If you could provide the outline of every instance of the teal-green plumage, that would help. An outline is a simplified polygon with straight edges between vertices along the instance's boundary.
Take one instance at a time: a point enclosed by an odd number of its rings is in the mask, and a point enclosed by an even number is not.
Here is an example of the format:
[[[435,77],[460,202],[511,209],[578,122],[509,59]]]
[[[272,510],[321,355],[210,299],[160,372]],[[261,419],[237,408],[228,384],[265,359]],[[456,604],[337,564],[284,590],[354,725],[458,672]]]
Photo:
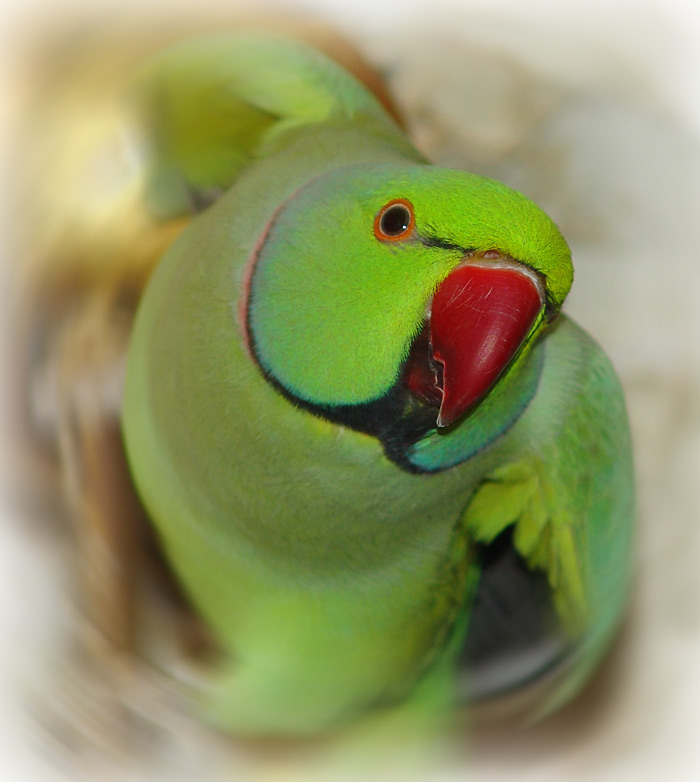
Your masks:
[[[553,223],[525,197],[492,180],[428,166],[371,96],[336,66],[301,45],[277,39],[219,38],[173,50],[141,78],[143,96],[173,92],[178,112],[149,102],[156,146],[163,115],[172,120],[171,140],[157,148],[152,199],[167,212],[204,200],[214,202],[198,215],[158,265],[141,304],[129,352],[123,429],[133,475],[172,565],[231,659],[210,705],[215,720],[234,731],[289,734],[322,729],[381,702],[409,701],[416,684],[456,657],[479,581],[481,547],[512,525],[514,546],[528,566],[547,575],[565,646],[587,650],[579,672],[591,666],[614,627],[624,597],[632,504],[631,471],[624,402],[614,372],[598,347],[559,311],[572,279],[569,250]],[[507,315],[522,322],[502,358],[449,425],[437,425],[451,379],[437,353],[437,324],[430,340],[431,306],[441,290],[449,338],[455,299],[473,313],[462,288],[480,285],[475,267],[507,291],[515,278],[537,305],[537,316]],[[218,180],[205,126],[192,133],[188,123],[207,85],[223,81],[227,103],[208,102],[215,138],[223,139],[232,101],[271,118],[237,125]],[[196,67],[194,99],[163,64],[177,75]],[[395,201],[405,225],[380,220]],[[487,290],[478,299],[488,317],[499,317]],[[181,196],[173,200],[162,186],[165,170]],[[261,56],[266,64],[251,82],[247,68]]]

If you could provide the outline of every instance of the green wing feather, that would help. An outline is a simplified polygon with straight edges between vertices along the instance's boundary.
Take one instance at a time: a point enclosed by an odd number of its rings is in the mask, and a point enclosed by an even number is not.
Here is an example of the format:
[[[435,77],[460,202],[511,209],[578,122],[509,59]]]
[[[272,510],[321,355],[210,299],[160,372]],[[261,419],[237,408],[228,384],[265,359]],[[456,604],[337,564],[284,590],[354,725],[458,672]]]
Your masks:
[[[563,624],[573,636],[578,633],[587,625],[588,609],[584,585],[584,570],[581,524],[577,529],[575,516],[561,505],[561,488],[552,484],[548,471],[540,458],[529,457],[517,462],[499,467],[487,476],[476,492],[465,514],[465,523],[479,542],[490,543],[510,525],[514,525],[513,543],[530,567],[546,572],[553,593],[555,605]]]
[[[209,202],[229,187],[251,160],[268,154],[285,143],[289,133],[302,127],[349,123],[370,124],[393,137],[398,146],[410,147],[376,98],[346,71],[312,47],[292,39],[264,34],[243,33],[215,35],[186,41],[168,49],[145,65],[137,80],[136,93],[150,129],[153,162],[149,180],[149,203],[157,213],[170,216],[189,210],[200,201]]]

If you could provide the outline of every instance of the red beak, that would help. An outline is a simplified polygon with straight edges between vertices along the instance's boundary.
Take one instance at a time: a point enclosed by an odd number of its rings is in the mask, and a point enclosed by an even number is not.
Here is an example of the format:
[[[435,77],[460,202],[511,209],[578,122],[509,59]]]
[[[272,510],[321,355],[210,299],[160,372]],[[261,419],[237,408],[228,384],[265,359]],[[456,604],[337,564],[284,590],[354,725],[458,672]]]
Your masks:
[[[440,285],[433,299],[430,326],[433,359],[442,369],[442,396],[437,423],[439,427],[446,427],[468,411],[485,396],[512,362],[541,312],[544,303],[540,285],[534,274],[520,264],[508,263],[465,264],[456,268]]]

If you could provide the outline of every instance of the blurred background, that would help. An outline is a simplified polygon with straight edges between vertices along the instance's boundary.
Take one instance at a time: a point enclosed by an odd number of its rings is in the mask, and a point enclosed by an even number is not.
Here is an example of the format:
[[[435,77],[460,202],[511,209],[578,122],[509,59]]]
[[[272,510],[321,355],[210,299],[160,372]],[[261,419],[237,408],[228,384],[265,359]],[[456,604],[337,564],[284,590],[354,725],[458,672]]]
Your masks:
[[[30,148],[20,136],[37,80],[50,65],[46,43],[71,28],[99,40],[105,29],[134,30],[134,57],[149,35],[161,41],[166,26],[184,30],[234,23],[238,13],[321,20],[344,36],[384,78],[417,145],[437,163],[495,177],[525,192],[553,216],[572,247],[577,278],[565,309],[603,344],[621,375],[629,405],[638,474],[639,517],[633,599],[619,644],[587,692],[557,717],[527,732],[482,728],[474,738],[468,772],[473,779],[601,780],[700,779],[700,250],[696,239],[700,202],[700,25],[693,2],[650,0],[645,2],[443,1],[364,2],[347,0],[268,4],[148,1],[139,11],[129,3],[31,2],[21,7],[2,4],[0,91],[3,256],[0,311],[3,357],[16,360],[17,314],[13,269],[23,261],[15,233],[17,193],[27,186],[16,179]],[[76,768],[88,779],[229,779],[238,766],[225,742],[188,722],[172,719],[165,736],[151,737],[135,761],[106,746],[76,767],[59,749],[76,738],[49,741],[35,726],[33,712],[44,699],[63,709],[61,689],[80,685],[73,672],[60,685],[60,650],[75,618],[74,583],[67,542],[51,519],[66,514],[48,488],[33,494],[34,476],[41,463],[16,452],[3,436],[0,503],[0,776],[9,780],[78,778]],[[2,431],[15,430],[14,376],[2,383]],[[63,723],[93,719],[79,707]],[[51,425],[51,400],[37,403]],[[3,361],[3,379],[16,365]],[[465,778],[460,770],[443,778]],[[148,693],[139,707],[148,710]]]

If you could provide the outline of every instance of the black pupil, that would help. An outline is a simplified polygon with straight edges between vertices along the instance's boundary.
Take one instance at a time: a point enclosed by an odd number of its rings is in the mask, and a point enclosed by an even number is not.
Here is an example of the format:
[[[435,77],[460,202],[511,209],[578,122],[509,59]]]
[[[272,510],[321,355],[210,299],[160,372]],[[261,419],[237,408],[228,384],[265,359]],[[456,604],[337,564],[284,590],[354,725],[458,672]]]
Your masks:
[[[388,208],[381,218],[380,223],[380,227],[383,233],[389,236],[396,236],[405,232],[410,224],[410,212],[406,207],[400,204],[396,204]]]

